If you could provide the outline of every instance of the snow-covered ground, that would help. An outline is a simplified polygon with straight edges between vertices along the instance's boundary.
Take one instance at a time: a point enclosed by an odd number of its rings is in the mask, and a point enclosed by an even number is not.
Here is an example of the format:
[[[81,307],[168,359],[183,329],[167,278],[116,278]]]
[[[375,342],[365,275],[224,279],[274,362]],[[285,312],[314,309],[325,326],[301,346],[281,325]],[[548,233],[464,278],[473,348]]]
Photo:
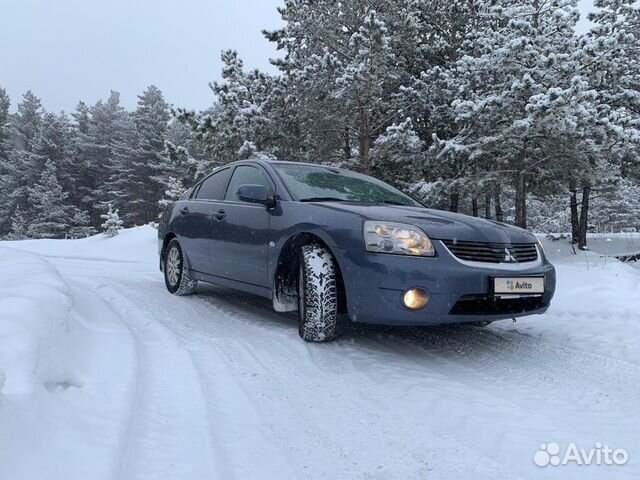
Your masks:
[[[606,256],[640,246],[640,237],[622,234],[593,239],[591,252],[571,256],[567,242],[543,241],[558,270],[559,284],[556,299],[547,315],[496,323],[489,327],[413,329],[350,328],[332,344],[306,344],[299,339],[294,316],[273,314],[267,301],[210,286],[200,286],[196,297],[173,297],[166,292],[157,264],[155,230],[140,226],[109,240],[101,236],[75,241],[44,240],[0,243],[0,412],[0,479],[279,479],[326,478],[398,479],[639,478],[640,470],[640,271]],[[552,442],[589,450],[598,443],[629,452],[627,465],[536,466],[533,459],[540,446]]]

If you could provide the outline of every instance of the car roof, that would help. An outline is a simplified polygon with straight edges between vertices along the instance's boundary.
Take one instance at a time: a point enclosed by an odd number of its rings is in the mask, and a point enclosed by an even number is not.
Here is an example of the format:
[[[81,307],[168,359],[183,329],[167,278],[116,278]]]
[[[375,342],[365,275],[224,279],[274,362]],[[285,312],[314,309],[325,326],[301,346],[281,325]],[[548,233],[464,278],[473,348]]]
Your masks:
[[[270,165],[289,165],[304,166],[317,167],[338,170],[349,170],[344,168],[331,165],[321,164],[317,163],[305,162],[289,161],[283,160],[261,159],[247,159],[233,162],[228,165],[237,163],[246,162],[251,162],[262,163]]]
[[[273,166],[278,165],[287,165],[306,166],[318,168],[323,168],[340,171],[351,172],[351,170],[331,165],[317,164],[316,163],[304,162],[288,161],[257,158],[248,158],[250,159],[238,160],[215,167],[207,176],[215,172],[224,168],[233,167],[238,165],[255,164],[266,166],[269,165]]]

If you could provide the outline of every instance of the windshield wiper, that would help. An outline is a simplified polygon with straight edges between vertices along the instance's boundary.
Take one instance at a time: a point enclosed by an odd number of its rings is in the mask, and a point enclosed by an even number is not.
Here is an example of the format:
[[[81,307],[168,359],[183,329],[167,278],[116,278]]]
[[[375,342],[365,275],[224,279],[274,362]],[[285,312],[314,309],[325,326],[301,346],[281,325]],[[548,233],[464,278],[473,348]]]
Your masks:
[[[310,198],[305,198],[298,200],[301,202],[319,202],[332,201],[343,202],[347,200],[335,197],[308,197]]]

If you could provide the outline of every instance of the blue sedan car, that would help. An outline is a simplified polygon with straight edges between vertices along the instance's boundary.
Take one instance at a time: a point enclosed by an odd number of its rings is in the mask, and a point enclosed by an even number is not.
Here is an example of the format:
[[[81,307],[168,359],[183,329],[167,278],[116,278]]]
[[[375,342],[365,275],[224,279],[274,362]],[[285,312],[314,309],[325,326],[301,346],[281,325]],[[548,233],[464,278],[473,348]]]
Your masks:
[[[555,289],[555,271],[534,236],[525,230],[488,220],[428,208],[398,190],[372,177],[328,166],[275,161],[247,160],[220,167],[193,187],[164,212],[158,229],[160,262],[168,291],[179,296],[193,293],[198,280],[270,298],[276,311],[298,311],[300,337],[307,341],[326,342],[336,337],[336,320],[344,312],[353,322],[408,326],[465,323],[485,324],[495,320],[542,313],[548,308]]]

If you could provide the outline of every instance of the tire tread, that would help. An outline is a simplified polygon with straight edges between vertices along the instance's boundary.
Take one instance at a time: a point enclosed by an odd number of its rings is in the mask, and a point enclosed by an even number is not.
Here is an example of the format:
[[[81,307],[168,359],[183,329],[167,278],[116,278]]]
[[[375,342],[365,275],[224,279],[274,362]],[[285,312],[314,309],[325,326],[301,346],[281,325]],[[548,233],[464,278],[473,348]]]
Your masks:
[[[335,261],[331,253],[325,247],[318,245],[304,245],[301,249],[301,259],[303,271],[304,289],[305,306],[304,313],[299,311],[300,335],[306,342],[327,342],[333,340],[336,335],[338,304],[337,286]]]

